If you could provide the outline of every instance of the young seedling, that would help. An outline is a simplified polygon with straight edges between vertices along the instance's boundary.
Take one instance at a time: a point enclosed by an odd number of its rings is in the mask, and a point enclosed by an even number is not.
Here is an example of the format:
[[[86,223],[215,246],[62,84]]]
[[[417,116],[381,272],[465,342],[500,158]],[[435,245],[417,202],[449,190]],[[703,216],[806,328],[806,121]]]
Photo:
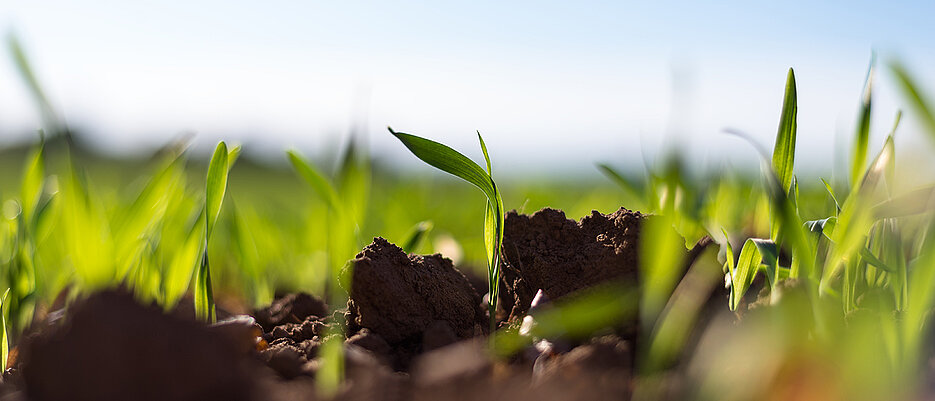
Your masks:
[[[485,159],[487,168],[486,172],[478,165],[462,154],[447,146],[440,143],[416,136],[396,131],[388,127],[389,132],[402,142],[415,156],[430,165],[464,180],[474,185],[483,191],[487,198],[487,205],[485,217],[485,229],[484,233],[488,267],[488,281],[490,328],[491,334],[496,328],[496,310],[498,299],[499,262],[504,224],[504,213],[502,199],[491,174],[491,166],[486,146],[479,132],[478,137]]]
[[[240,147],[235,147],[229,153],[225,142],[221,141],[217,146],[209,164],[206,180],[205,207],[205,225],[202,262],[195,276],[194,303],[196,317],[200,320],[210,323],[216,322],[215,306],[211,281],[207,247],[209,242],[210,236],[219,216],[224,196],[226,192],[229,170],[239,153]]]

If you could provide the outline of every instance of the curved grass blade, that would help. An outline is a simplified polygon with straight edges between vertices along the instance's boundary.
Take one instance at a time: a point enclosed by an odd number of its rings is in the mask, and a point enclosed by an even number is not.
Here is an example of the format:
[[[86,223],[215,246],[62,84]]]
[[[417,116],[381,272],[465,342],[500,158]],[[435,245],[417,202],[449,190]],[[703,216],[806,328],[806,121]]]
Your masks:
[[[202,261],[195,277],[195,285],[194,298],[196,318],[201,321],[211,323],[216,322],[215,305],[213,297],[213,292],[210,274],[210,270],[207,251],[202,253]]]
[[[874,72],[875,56],[872,56],[865,83],[861,99],[861,103],[858,114],[858,120],[857,129],[855,133],[855,140],[854,149],[852,155],[850,175],[850,181],[852,186],[857,184],[864,170],[864,166],[866,162],[870,128],[872,103],[872,87]]]
[[[840,213],[841,211],[841,207],[830,184],[823,178],[819,178],[824,185],[824,187],[834,203],[836,211],[836,213]]]
[[[289,159],[294,168],[306,181],[321,198],[325,201],[327,206],[331,209],[337,211],[341,210],[341,204],[336,190],[329,180],[294,150],[289,150],[287,153]]]
[[[762,258],[759,248],[752,239],[748,239],[744,244],[734,270],[730,273],[732,276],[731,280],[732,284],[730,294],[730,310],[736,310],[745,294],[751,286],[756,273],[761,263]]]
[[[402,248],[407,254],[416,252],[419,248],[428,232],[433,228],[433,223],[430,221],[423,221],[418,223],[411,229],[409,234],[403,244],[404,244]]]
[[[773,151],[772,160],[772,164],[783,190],[788,193],[791,185],[793,173],[795,151],[797,122],[796,121],[797,107],[795,78],[793,69],[790,67],[788,73],[783,104],[779,127]]]
[[[488,199],[496,199],[496,193],[489,175],[477,164],[462,154],[447,146],[437,142],[416,136],[392,130],[392,128],[388,128],[390,132],[406,146],[416,157],[432,166],[462,179],[478,187],[487,195]]]
[[[206,238],[210,237],[213,228],[218,218],[227,186],[228,174],[228,150],[225,142],[221,141],[217,146],[209,164],[206,183]]]
[[[21,185],[22,208],[23,216],[28,226],[32,225],[41,196],[44,179],[44,166],[43,147],[41,143],[32,153],[27,162]]]

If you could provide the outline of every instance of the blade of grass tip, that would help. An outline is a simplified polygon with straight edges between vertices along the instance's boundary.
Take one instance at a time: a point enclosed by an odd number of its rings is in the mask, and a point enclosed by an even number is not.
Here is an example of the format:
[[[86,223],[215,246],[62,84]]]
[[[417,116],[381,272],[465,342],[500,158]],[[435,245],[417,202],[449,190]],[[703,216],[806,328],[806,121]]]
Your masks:
[[[423,221],[418,223],[411,229],[407,239],[403,242],[404,246],[401,248],[407,253],[412,253],[416,252],[427,234],[433,227],[433,223],[430,221]]]
[[[836,215],[841,212],[841,207],[830,184],[823,178],[819,178],[824,185],[824,187],[834,203],[836,211]]]
[[[462,154],[447,146],[440,143],[413,135],[395,131],[388,127],[389,132],[402,142],[416,157],[432,166],[462,179],[476,186],[484,192],[491,201],[497,197],[489,175],[477,164]]]
[[[287,153],[289,160],[295,169],[299,174],[326,203],[331,210],[337,211],[341,210],[341,203],[334,187],[322,174],[307,161],[299,155],[297,151],[290,149]]]
[[[783,190],[788,193],[792,181],[794,162],[796,138],[797,114],[796,86],[795,81],[794,72],[791,67],[788,72],[784,98],[779,127],[773,151],[772,160],[772,164]]]
[[[930,135],[930,138],[935,139],[935,109],[933,109],[921,92],[917,84],[903,65],[897,61],[893,61],[890,66],[892,71],[895,75],[899,84],[905,95],[918,113],[918,116]]]
[[[42,189],[44,178],[43,146],[40,144],[32,153],[27,162],[22,181],[21,190],[23,216],[29,227],[34,223],[34,216],[42,194]]]
[[[635,205],[635,210],[646,210],[644,203],[645,196],[642,193],[632,182],[621,174],[608,164],[604,163],[599,163],[595,165],[600,171],[636,200],[639,204]]]
[[[228,175],[228,151],[225,142],[221,141],[216,148],[209,165],[206,182],[206,238],[210,237],[213,228],[218,218],[223,200],[226,191]]]
[[[228,168],[228,172],[234,165],[237,160],[241,154],[242,149],[242,145],[238,144],[230,148],[228,152],[227,162]]]
[[[488,199],[485,220],[485,241],[488,254],[488,274],[489,312],[491,321],[490,332],[493,333],[495,329],[496,311],[499,299],[499,270],[500,248],[503,240],[504,220],[502,199],[495,183],[492,178],[491,164],[486,145],[479,131],[477,131],[479,142],[485,159],[488,175],[494,194],[494,199]]]
[[[850,177],[850,182],[852,186],[857,185],[861,177],[866,162],[871,120],[872,96],[871,97],[874,72],[875,56],[871,56],[870,66],[869,66],[861,98],[861,102],[858,114],[858,122],[855,137],[854,149],[852,155]]]
[[[743,297],[751,285],[761,262],[762,258],[760,251],[752,239],[748,239],[741,250],[740,256],[737,262],[731,289],[730,294],[730,310],[733,311],[739,306]]]

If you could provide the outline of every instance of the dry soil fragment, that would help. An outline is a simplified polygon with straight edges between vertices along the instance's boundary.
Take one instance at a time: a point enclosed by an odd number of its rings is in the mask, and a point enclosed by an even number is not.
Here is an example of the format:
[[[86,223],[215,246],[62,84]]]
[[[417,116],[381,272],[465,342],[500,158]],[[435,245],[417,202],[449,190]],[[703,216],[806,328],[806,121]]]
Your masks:
[[[503,302],[513,319],[526,313],[537,290],[541,289],[548,298],[554,300],[576,291],[609,281],[617,280],[636,284],[638,277],[638,244],[640,227],[646,216],[640,213],[621,208],[613,214],[604,215],[596,211],[577,222],[566,218],[564,212],[546,207],[530,216],[511,211],[506,215],[503,249],[504,255],[503,278],[507,294]]]
[[[439,255],[408,255],[400,248],[379,237],[374,242],[363,249],[348,266],[353,268],[350,284],[349,317],[348,325],[350,329],[366,328],[379,335],[393,347],[401,343],[421,343],[425,331],[431,325],[447,324],[459,340],[475,336],[476,327],[483,327],[485,315],[481,307],[481,298],[462,273],[455,269],[450,260]]]

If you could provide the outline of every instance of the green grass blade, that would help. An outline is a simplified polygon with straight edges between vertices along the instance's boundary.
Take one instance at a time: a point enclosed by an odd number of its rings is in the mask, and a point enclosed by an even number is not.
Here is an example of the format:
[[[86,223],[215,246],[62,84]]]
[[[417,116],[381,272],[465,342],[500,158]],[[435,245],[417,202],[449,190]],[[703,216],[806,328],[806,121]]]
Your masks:
[[[226,191],[228,178],[228,150],[225,142],[221,141],[217,146],[209,164],[206,183],[206,238],[210,238],[212,230],[219,216],[224,196]]]
[[[895,74],[897,81],[902,89],[906,98],[918,113],[918,117],[928,131],[930,138],[935,139],[935,111],[919,89],[920,88],[902,64],[894,61],[891,65],[891,71]]]
[[[477,164],[462,154],[447,146],[437,142],[409,134],[394,131],[389,127],[390,132],[406,146],[416,157],[432,166],[462,179],[480,188],[490,200],[496,199],[496,193],[489,175]]]
[[[428,232],[433,228],[433,223],[430,221],[423,221],[416,224],[411,230],[403,244],[404,244],[402,248],[406,253],[412,253],[417,252]]]
[[[302,157],[294,149],[287,152],[289,159],[294,168],[299,174],[325,202],[330,209],[336,211],[341,210],[342,206],[336,190],[327,178]]]
[[[195,279],[194,306],[196,317],[199,321],[210,323],[216,322],[215,305],[213,297],[213,293],[207,252],[203,252],[202,261],[196,273]]]
[[[645,206],[645,197],[639,186],[635,185],[631,180],[625,177],[612,167],[605,163],[598,163],[596,166],[603,174],[614,182],[636,201],[638,203],[632,207],[637,210],[647,210]]]
[[[752,239],[748,239],[744,244],[737,262],[735,271],[732,274],[732,285],[730,293],[730,310],[736,310],[745,294],[751,285],[762,260],[760,251],[756,244]]]
[[[24,172],[21,187],[22,208],[23,216],[28,225],[33,224],[36,211],[42,194],[42,190],[44,179],[44,167],[43,146],[41,145],[33,151],[27,162]]]
[[[773,151],[772,160],[772,166],[775,171],[784,191],[788,193],[791,185],[793,173],[796,140],[797,112],[796,87],[793,69],[790,68],[788,73],[783,104],[779,127]]]
[[[840,213],[841,211],[841,207],[836,197],[833,189],[829,183],[823,178],[820,178],[821,182],[823,183],[825,188],[827,192],[831,198],[835,206],[836,213]]]
[[[872,89],[875,57],[872,57],[865,82],[858,114],[858,122],[855,134],[855,142],[852,156],[850,174],[850,182],[852,186],[857,184],[860,179],[863,172],[867,157],[867,152],[870,130],[872,102]]]
[[[242,145],[238,144],[228,149],[228,155],[227,159],[228,171],[232,168],[237,160],[241,154],[242,150]]]
[[[661,215],[652,217],[643,223],[639,245],[640,249],[640,268],[642,292],[641,309],[641,322],[645,323],[645,328],[650,331],[654,325],[655,320],[663,310],[682,274],[681,270],[684,256],[684,240],[678,235],[673,227],[673,221],[669,216]]]

